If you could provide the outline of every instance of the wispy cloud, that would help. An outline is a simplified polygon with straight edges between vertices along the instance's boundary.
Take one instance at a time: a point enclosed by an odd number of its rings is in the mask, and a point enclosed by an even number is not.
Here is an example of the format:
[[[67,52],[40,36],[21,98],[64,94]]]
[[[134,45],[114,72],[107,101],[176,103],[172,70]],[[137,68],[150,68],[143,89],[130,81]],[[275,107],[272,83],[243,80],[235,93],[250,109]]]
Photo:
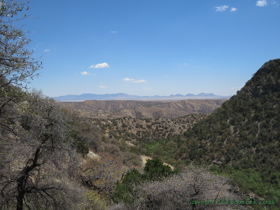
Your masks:
[[[118,32],[116,31],[110,31],[111,34],[116,34]]]
[[[230,7],[227,5],[221,5],[223,6],[215,7],[216,9],[216,11],[221,12],[227,11],[226,10]]]
[[[122,80],[127,81],[134,81],[134,79],[125,78]]]
[[[273,5],[277,5],[278,6],[279,5],[278,1],[274,0],[271,0],[271,4]]]
[[[132,82],[137,83],[146,83],[146,80],[135,80]]]
[[[86,75],[90,75],[95,76],[95,74],[92,74],[86,71],[81,72],[81,75],[86,76]]]
[[[258,0],[256,4],[256,6],[262,7],[267,5],[267,0]]]
[[[146,87],[144,87],[143,90],[152,90],[152,88]]]
[[[92,65],[88,68],[107,68],[110,66],[105,62],[103,63],[98,64],[94,65]]]
[[[223,12],[227,10],[228,8],[229,10],[229,6],[227,5],[221,5],[223,6],[215,7],[217,12]],[[232,8],[231,6],[230,11],[233,12],[237,11],[237,8],[233,7]]]
[[[45,49],[44,52],[50,52],[50,49]]]
[[[142,79],[138,80],[128,78],[124,78],[123,80],[128,82],[139,83],[146,83],[147,81]]]
[[[104,86],[99,86],[99,88],[103,88],[103,89],[108,87]]]
[[[90,73],[86,71],[80,73],[85,76],[85,75],[89,75]]]

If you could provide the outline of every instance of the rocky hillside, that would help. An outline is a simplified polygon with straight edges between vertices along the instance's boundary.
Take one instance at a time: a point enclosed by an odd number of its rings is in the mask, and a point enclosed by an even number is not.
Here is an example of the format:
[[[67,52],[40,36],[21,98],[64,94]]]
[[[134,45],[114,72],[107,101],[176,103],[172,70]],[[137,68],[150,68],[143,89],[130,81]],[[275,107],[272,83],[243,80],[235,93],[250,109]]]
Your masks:
[[[137,119],[129,117],[114,119],[93,119],[92,122],[99,128],[109,136],[113,136],[119,140],[122,140],[132,142],[137,145],[139,141],[144,142],[144,141],[148,142],[155,141],[162,139],[168,139],[176,137],[178,135],[182,135],[190,128],[196,123],[207,116],[209,114],[191,114],[186,116],[174,119],[162,118],[157,118]]]
[[[160,101],[125,101],[120,100],[116,101],[95,101],[73,102],[60,102],[68,109],[77,111],[80,115],[90,117],[102,119],[110,119],[126,117],[137,118],[176,118],[184,116],[193,113],[211,113],[222,104],[225,100],[188,100],[168,102]]]
[[[263,65],[238,93],[211,114],[185,133],[185,140],[181,142],[180,147],[175,157],[180,159],[187,163],[194,162],[198,164],[204,163],[217,165],[219,170],[233,173],[239,171],[235,175],[238,184],[242,185],[244,190],[253,191],[259,195],[279,202],[280,194],[279,188],[280,184],[280,111],[280,59],[276,59],[268,62]]]

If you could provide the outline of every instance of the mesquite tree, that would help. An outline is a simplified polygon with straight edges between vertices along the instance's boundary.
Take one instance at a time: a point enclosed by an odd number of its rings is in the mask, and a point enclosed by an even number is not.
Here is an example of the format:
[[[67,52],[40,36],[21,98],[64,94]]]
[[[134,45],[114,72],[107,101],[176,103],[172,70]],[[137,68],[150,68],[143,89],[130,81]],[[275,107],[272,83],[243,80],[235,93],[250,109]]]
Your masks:
[[[1,201],[0,206],[8,208],[16,207],[22,210],[24,206],[35,209],[46,208],[65,208],[69,209],[77,197],[75,191],[79,191],[70,186],[74,178],[73,171],[69,171],[69,168],[74,169],[77,165],[75,153],[73,149],[73,141],[69,136],[69,130],[65,118],[58,105],[50,99],[42,99],[38,94],[27,94],[24,101],[14,108],[10,107],[10,111],[17,114],[17,118],[6,122],[7,129],[1,129],[1,139],[0,143],[1,149],[1,160],[0,179]]]
[[[0,3],[0,209],[16,209],[20,210],[24,208],[35,209],[70,209],[72,204],[78,197],[74,192],[79,190],[71,185],[71,179],[73,179],[73,167],[75,167],[75,154],[73,151],[72,141],[68,134],[67,124],[65,118],[58,105],[53,101],[49,99],[44,99],[38,94],[24,92],[26,83],[35,76],[40,67],[40,63],[32,57],[32,51],[27,50],[27,46],[30,40],[26,38],[24,32],[14,26],[16,22],[27,17],[23,14],[20,18],[21,11],[28,10],[27,3],[5,0],[1,0]],[[72,171],[68,172],[71,166]]]

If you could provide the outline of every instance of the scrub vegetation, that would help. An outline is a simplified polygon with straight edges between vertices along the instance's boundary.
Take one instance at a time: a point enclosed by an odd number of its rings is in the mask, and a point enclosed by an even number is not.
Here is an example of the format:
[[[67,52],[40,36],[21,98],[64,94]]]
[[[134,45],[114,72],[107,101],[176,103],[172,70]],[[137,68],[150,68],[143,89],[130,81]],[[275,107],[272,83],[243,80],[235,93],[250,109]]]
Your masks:
[[[160,114],[152,118],[132,117],[123,117],[111,119],[96,119],[94,114],[86,116],[74,110],[70,110],[52,99],[45,97],[38,90],[28,91],[26,85],[37,73],[42,64],[32,57],[32,52],[27,49],[29,41],[21,30],[15,27],[15,22],[25,18],[24,11],[28,10],[28,3],[24,4],[1,0],[0,5],[0,122],[0,209],[169,209],[275,209],[279,209],[280,187],[280,148],[279,144],[280,134],[280,59],[270,61],[264,64],[237,94],[223,104],[212,113],[193,113],[179,118],[169,117],[161,118]],[[145,155],[150,157],[144,166],[141,157]]]

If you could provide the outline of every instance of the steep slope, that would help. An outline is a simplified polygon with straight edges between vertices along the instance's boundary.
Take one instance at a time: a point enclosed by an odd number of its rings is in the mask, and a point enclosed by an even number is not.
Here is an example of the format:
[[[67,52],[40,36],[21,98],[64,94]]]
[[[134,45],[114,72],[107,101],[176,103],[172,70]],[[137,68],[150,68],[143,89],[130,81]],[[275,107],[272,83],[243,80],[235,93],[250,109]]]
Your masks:
[[[239,171],[239,175],[235,176],[241,185],[248,190],[252,190],[262,196],[275,199],[280,196],[280,143],[280,63],[280,59],[276,59],[268,62],[263,65],[237,94],[227,101],[212,114],[187,131],[184,135],[186,139],[181,144],[176,157],[182,160],[186,163],[194,162],[200,164],[200,163],[215,164],[218,168],[228,172]],[[250,179],[251,182],[244,183]]]

